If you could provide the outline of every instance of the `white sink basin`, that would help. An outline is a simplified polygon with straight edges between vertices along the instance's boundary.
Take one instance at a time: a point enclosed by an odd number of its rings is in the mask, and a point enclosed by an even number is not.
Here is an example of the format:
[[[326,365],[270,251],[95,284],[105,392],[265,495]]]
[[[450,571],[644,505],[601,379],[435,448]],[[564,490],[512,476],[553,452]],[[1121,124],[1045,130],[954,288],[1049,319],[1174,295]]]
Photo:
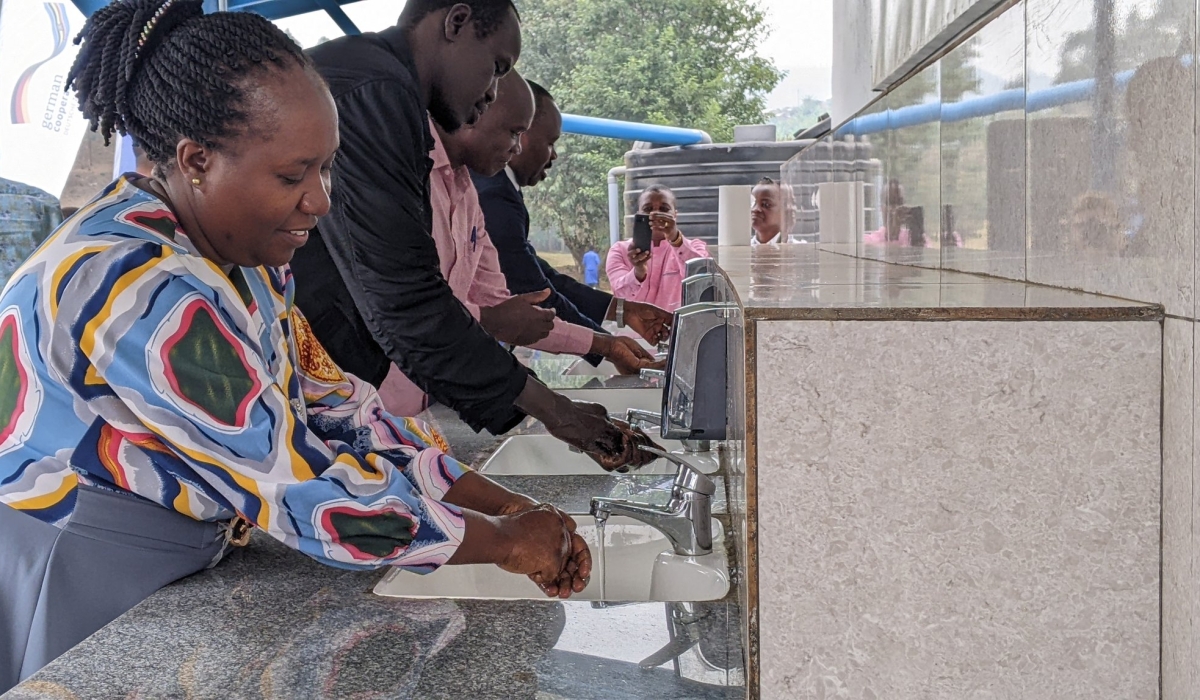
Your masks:
[[[581,357],[569,366],[563,373],[563,375],[572,376],[596,376],[611,377],[620,374],[616,368],[610,361],[606,360],[602,361],[599,365],[593,366]]]
[[[730,586],[722,528],[718,520],[712,520],[714,553],[700,557],[681,557],[673,553],[669,543],[659,531],[632,518],[613,516],[606,523],[603,572],[597,545],[597,533],[594,521],[589,515],[577,515],[578,533],[585,539],[592,553],[593,571],[590,583],[584,591],[573,595],[572,600],[598,601],[698,601],[719,599],[725,596]],[[508,573],[493,565],[445,566],[431,574],[422,575],[394,568],[374,589],[375,594],[392,597],[421,598],[546,599],[545,594],[526,577]]]
[[[651,411],[657,414],[661,414],[663,389],[650,387],[648,388],[607,388],[562,390],[558,392],[573,400],[597,403],[604,406],[612,414],[624,415],[625,411],[630,408]],[[653,435],[658,433],[656,428],[649,431]]]
[[[507,439],[478,470],[486,475],[536,475],[540,476],[601,475],[608,473],[587,455],[572,451],[568,445],[550,435],[518,435]],[[719,466],[718,454],[714,452],[684,454],[681,442],[661,439],[651,434],[655,441],[669,451],[677,453],[694,468],[706,474],[716,472]],[[634,474],[676,474],[677,467],[666,459],[659,459],[629,473]]]
[[[548,435],[519,435],[507,439],[478,470],[489,475],[571,475],[590,474],[601,475],[607,473],[588,456],[571,450],[566,444]],[[662,390],[655,388],[637,388],[633,389],[588,389],[566,390],[559,392],[571,399],[601,404],[612,414],[623,416],[628,408],[652,411],[658,414],[661,410]],[[650,437],[668,451],[679,454],[694,467],[703,473],[714,473],[720,466],[717,452],[684,454],[681,441],[660,439],[658,429],[653,427],[646,430]],[[659,459],[632,473],[643,474],[674,474],[678,469],[666,459]]]

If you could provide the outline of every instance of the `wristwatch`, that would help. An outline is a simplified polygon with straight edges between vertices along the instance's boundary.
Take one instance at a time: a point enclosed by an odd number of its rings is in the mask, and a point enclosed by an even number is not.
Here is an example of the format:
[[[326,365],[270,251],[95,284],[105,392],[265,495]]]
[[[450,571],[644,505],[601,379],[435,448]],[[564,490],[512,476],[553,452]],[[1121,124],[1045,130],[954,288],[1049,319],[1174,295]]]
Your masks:
[[[615,320],[618,328],[625,328],[625,323],[624,315],[625,307],[625,300],[622,298],[617,298],[616,301]]]

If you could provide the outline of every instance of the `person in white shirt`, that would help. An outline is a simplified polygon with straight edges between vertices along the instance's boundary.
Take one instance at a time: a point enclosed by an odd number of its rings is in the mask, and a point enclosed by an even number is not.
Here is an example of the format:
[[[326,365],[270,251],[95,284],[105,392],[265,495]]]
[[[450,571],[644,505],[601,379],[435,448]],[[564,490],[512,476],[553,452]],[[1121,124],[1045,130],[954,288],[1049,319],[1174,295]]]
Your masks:
[[[788,242],[788,234],[795,223],[795,203],[789,186],[780,183],[768,177],[763,177],[752,190],[753,204],[751,211],[752,234],[750,243],[753,248],[762,245],[777,245]]]

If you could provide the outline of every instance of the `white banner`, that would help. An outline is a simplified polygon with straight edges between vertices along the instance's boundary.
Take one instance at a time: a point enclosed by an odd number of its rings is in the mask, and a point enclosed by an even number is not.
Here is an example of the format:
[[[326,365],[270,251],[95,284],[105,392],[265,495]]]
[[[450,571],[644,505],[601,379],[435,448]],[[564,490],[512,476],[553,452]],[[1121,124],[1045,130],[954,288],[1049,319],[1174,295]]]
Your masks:
[[[40,188],[56,196],[61,194],[77,154],[87,123],[79,112],[75,95],[64,90],[67,74],[79,49],[71,42],[84,24],[84,17],[71,2],[43,2],[39,0],[2,0],[0,7],[0,176]]]

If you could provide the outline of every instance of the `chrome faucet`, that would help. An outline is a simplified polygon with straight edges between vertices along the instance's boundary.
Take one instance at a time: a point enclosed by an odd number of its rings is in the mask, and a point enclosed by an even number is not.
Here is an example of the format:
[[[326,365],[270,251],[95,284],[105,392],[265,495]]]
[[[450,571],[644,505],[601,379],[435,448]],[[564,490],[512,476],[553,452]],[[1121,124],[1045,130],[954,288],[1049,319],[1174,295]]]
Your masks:
[[[696,556],[710,554],[712,550],[711,501],[716,485],[711,478],[701,473],[676,456],[654,448],[641,448],[667,459],[678,466],[668,503],[663,507],[595,496],[591,500],[591,514],[599,521],[603,522],[613,515],[630,517],[653,527],[663,533],[671,544],[675,553],[682,556]]]
[[[624,419],[631,427],[644,429],[650,427],[661,428],[662,422],[661,414],[645,410],[632,408],[627,410]],[[685,453],[705,453],[711,451],[711,440],[698,440],[682,439],[682,443]]]

